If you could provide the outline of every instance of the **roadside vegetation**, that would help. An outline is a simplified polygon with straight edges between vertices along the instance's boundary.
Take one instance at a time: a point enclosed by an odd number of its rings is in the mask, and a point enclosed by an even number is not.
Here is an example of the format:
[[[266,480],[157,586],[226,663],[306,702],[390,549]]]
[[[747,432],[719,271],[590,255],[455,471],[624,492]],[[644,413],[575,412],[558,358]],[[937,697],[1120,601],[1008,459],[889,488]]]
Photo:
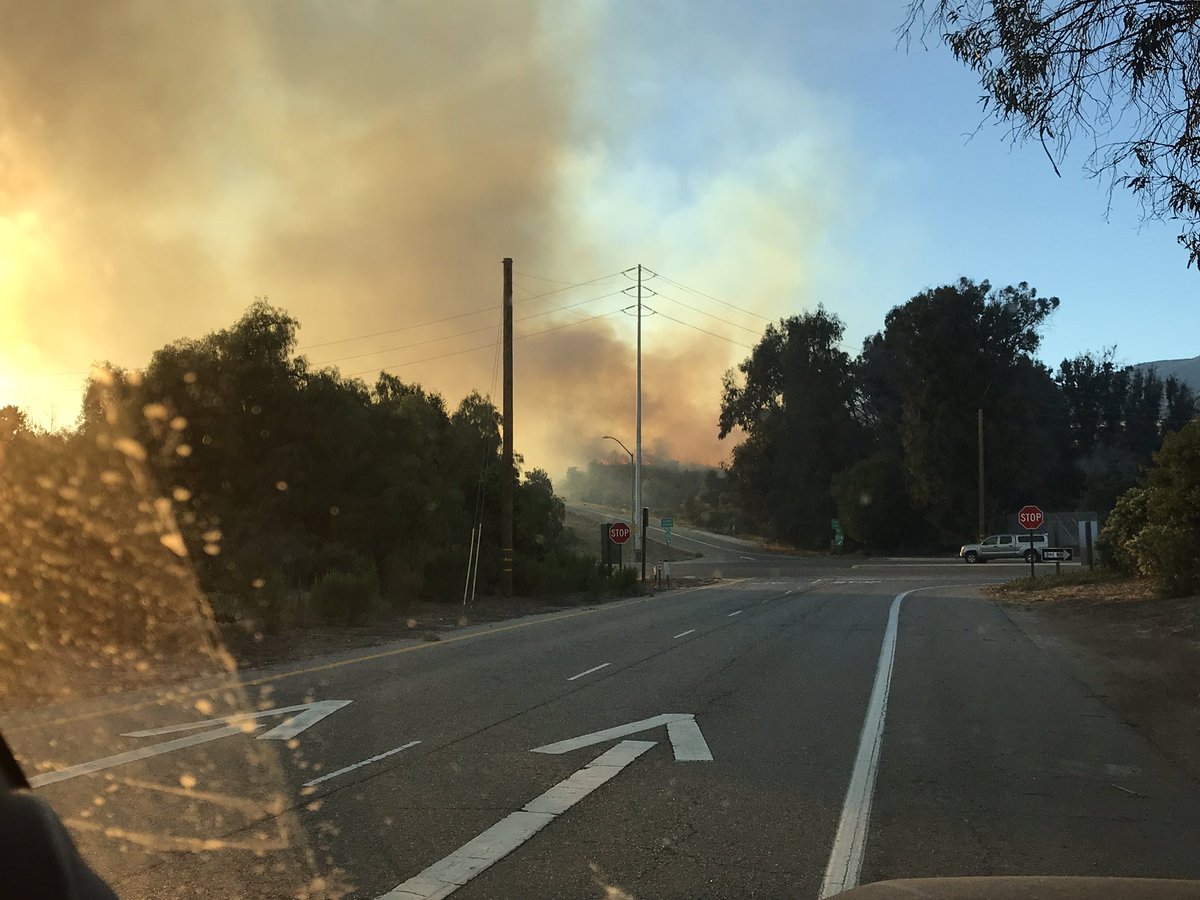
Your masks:
[[[717,429],[733,443],[730,463],[721,469],[691,469],[659,461],[647,467],[646,497],[655,510],[705,528],[732,534],[756,533],[786,546],[827,551],[838,519],[849,549],[923,551],[951,549],[974,537],[978,524],[978,410],[982,409],[987,524],[991,531],[1005,530],[1005,515],[1032,501],[1048,509],[1089,510],[1104,516],[1137,480],[1165,439],[1197,415],[1196,397],[1185,383],[1118,362],[1115,348],[1079,354],[1050,369],[1035,358],[1043,331],[1060,302],[1025,284],[1001,288],[965,279],[920,293],[887,313],[881,330],[865,339],[856,357],[846,350],[844,323],[824,307],[771,324],[747,358],[726,376]],[[620,508],[628,503],[628,462],[615,457],[567,473],[568,496]]]
[[[218,622],[249,621],[265,632],[307,622],[345,625],[407,615],[417,603],[462,603],[472,529],[483,522],[476,591],[481,597],[497,593],[499,581],[500,416],[490,400],[473,392],[451,408],[441,396],[382,372],[372,385],[311,364],[296,352],[298,321],[261,299],[228,329],[164,346],[138,371],[99,367],[88,382],[77,427],[52,433],[36,429],[13,406],[0,410],[0,559],[4,572],[0,609],[0,655],[15,660],[59,632],[109,655],[179,643],[178,622],[193,622],[206,597]],[[546,472],[536,468],[514,475],[514,593],[525,598],[621,595],[637,589],[629,575],[600,573],[592,547],[564,526],[564,506]]]

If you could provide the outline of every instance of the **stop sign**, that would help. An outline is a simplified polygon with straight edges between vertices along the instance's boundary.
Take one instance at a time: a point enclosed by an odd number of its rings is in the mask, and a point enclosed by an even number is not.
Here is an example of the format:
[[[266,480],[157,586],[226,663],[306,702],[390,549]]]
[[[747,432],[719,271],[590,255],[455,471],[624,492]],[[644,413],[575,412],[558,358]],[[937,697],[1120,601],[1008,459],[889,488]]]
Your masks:
[[[1018,521],[1021,526],[1028,530],[1033,530],[1041,527],[1044,521],[1044,516],[1043,512],[1039,507],[1032,505],[1026,505],[1018,512]]]
[[[631,535],[631,530],[629,526],[622,522],[618,522],[611,525],[609,531],[609,537],[612,542],[616,544],[623,544],[628,541]]]

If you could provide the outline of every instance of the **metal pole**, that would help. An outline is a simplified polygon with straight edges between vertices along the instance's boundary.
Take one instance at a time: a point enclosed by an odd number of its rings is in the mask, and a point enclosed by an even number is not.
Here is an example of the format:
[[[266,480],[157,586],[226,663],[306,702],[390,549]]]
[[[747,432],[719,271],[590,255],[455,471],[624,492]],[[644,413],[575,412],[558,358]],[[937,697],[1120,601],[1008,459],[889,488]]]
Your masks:
[[[617,438],[611,435],[603,435],[601,439],[607,439],[614,440],[629,457],[631,464],[631,511],[630,526],[633,534],[637,534],[637,477],[636,466],[633,453]]]
[[[985,504],[984,459],[984,438],[983,411],[980,407],[977,411],[978,439],[978,540],[982,541],[986,535]]]
[[[503,451],[501,471],[501,498],[500,521],[501,560],[500,583],[502,596],[511,597],[513,592],[513,313],[512,299],[513,287],[511,258],[503,258],[503,265]]]
[[[478,527],[478,535],[475,546],[475,554],[474,571],[472,579],[470,600],[472,604],[476,596],[476,590],[478,574],[478,565],[482,539],[482,518]]]
[[[463,605],[465,607],[472,580],[472,566],[475,554],[476,529],[473,524],[471,531],[471,540],[468,552],[468,567],[464,584]]]
[[[641,558],[641,581],[646,582],[646,543],[643,539]],[[648,508],[643,507],[641,518],[641,527],[644,534],[648,530],[648,522],[649,512]]]
[[[642,556],[642,580],[645,581],[645,535],[640,523],[641,518],[637,513],[642,507],[642,351],[642,265],[638,263],[637,272],[637,351],[636,374],[636,447],[635,486],[635,547],[640,544]]]

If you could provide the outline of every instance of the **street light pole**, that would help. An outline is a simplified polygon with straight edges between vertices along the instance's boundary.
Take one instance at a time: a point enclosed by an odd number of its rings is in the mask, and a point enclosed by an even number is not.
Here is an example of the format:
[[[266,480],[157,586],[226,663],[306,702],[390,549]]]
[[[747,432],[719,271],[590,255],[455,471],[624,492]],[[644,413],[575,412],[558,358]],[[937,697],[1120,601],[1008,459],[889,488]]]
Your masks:
[[[629,455],[631,464],[631,514],[632,516],[630,524],[631,530],[637,527],[635,523],[638,521],[637,508],[637,491],[635,458],[633,452],[628,449],[618,438],[610,435],[603,435],[601,439],[609,439],[614,441]]]

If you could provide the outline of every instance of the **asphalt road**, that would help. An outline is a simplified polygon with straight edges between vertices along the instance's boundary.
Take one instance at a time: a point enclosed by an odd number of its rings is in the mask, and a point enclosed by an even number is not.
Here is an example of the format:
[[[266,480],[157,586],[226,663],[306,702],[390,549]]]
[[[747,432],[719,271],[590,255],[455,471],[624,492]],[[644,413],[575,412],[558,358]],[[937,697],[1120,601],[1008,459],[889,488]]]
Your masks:
[[[1200,878],[1200,786],[1183,775],[1072,676],[1065,663],[1037,647],[973,586],[1013,576],[1017,567],[909,561],[825,561],[740,558],[718,585],[457,631],[435,643],[408,642],[256,672],[219,686],[204,683],[6,716],[0,726],[96,866],[124,897],[221,896],[277,897],[637,898],[821,897],[849,885],[896,877],[968,874],[1146,875]],[[199,723],[259,711],[261,718]]]

